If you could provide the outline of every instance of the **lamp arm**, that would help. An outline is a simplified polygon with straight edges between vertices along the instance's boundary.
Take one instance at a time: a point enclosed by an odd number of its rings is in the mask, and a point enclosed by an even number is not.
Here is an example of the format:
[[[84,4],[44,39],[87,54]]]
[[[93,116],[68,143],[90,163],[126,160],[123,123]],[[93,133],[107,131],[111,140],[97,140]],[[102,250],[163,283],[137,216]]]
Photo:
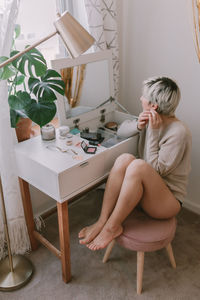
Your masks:
[[[1,64],[0,63],[0,68],[1,68],[10,63],[16,59],[29,51],[45,41],[49,39],[58,33],[57,31],[56,31],[52,33],[42,39],[30,46],[26,48],[22,51],[13,56]]]

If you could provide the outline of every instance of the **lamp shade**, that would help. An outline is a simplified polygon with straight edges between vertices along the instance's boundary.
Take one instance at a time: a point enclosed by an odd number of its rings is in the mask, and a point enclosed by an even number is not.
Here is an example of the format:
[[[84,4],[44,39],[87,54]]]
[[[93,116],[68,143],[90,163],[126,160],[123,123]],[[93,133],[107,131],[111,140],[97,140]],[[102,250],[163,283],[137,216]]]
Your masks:
[[[83,53],[90,48],[93,44],[95,40],[76,20],[73,16],[71,16],[69,12],[64,12],[54,23],[55,26],[57,31],[60,35],[66,47],[70,54],[73,58],[77,57],[81,54]]]
[[[2,63],[0,64],[0,68],[2,68],[16,59],[29,51],[52,37],[58,33],[59,33],[64,43],[64,44],[72,58],[73,58],[77,57],[89,49],[93,44],[95,40],[84,28],[77,20],[71,16],[69,12],[65,12],[54,22],[55,28],[56,26],[56,31],[43,38],[37,42],[11,57]]]

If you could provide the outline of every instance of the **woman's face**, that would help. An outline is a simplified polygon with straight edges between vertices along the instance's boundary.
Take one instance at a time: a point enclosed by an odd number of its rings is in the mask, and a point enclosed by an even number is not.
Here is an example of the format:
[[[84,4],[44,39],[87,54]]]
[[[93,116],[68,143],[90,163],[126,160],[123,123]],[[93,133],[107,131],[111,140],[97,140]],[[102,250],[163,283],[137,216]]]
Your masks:
[[[145,96],[141,96],[140,100],[142,104],[143,110],[144,111],[150,111],[148,110],[152,109],[152,104],[150,104],[148,100],[145,98],[143,97]]]

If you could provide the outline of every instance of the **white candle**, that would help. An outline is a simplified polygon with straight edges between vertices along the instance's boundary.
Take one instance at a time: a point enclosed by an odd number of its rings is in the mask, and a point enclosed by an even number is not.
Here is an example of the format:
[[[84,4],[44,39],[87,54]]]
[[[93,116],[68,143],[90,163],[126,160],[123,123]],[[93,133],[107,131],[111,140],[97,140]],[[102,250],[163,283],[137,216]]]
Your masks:
[[[41,135],[43,140],[50,140],[55,139],[55,128],[52,124],[48,124],[44,126],[41,129]]]

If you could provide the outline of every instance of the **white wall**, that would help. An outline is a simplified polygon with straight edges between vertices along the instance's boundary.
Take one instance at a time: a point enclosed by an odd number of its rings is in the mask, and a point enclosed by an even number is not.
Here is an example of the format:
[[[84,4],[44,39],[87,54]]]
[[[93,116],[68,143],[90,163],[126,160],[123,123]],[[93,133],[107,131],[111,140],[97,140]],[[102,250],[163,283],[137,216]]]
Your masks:
[[[162,0],[118,0],[119,16],[120,45],[121,85],[120,87],[121,101],[133,114],[138,114],[141,110],[140,100],[142,81],[150,76],[159,75],[163,75],[171,77],[175,79],[180,87],[182,94],[182,99],[179,107],[177,111],[177,116],[188,124],[193,136],[192,163],[192,171],[189,179],[188,194],[185,206],[200,213],[200,158],[199,156],[200,142],[200,66],[194,48],[192,33],[191,11],[190,0],[170,0],[166,1]]]

